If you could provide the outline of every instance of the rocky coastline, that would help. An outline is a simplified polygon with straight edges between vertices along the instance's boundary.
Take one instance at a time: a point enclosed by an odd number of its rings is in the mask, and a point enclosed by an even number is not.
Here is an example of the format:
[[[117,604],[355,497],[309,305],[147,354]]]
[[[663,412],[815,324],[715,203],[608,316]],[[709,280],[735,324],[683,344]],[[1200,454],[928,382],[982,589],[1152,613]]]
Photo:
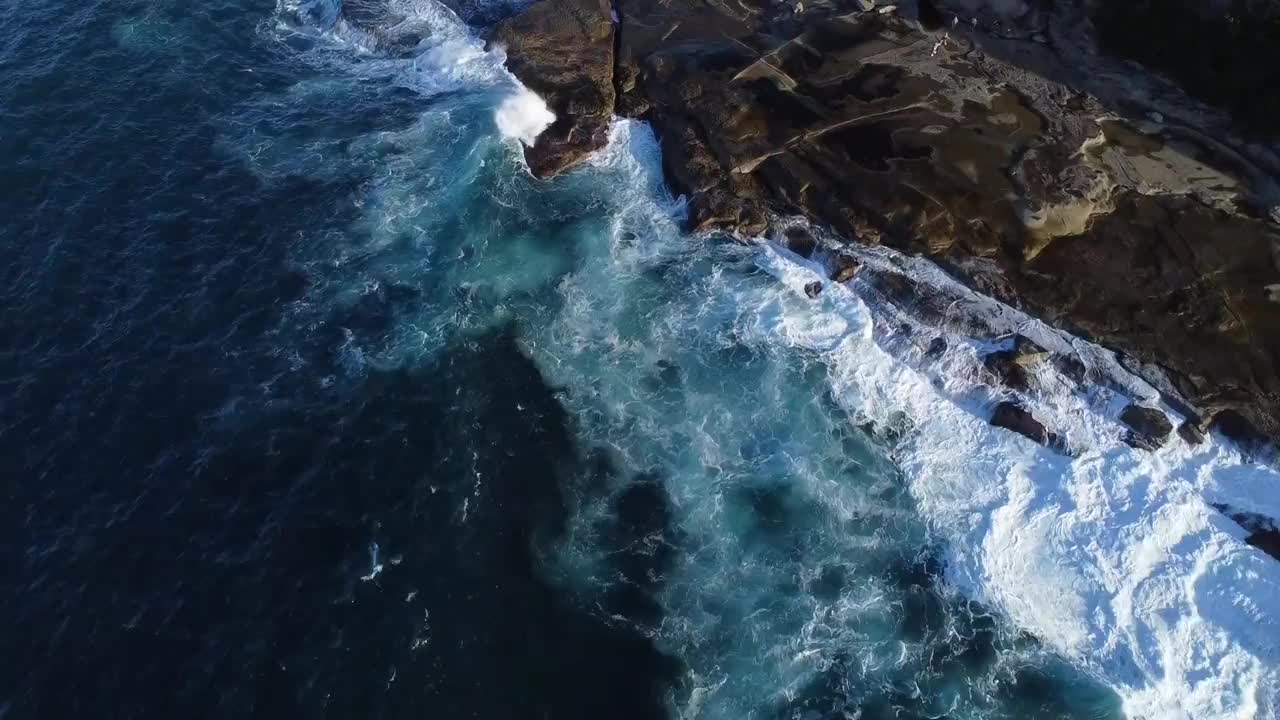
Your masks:
[[[661,138],[668,182],[690,200],[690,229],[755,235],[770,232],[770,217],[796,214],[850,242],[883,245],[934,261],[973,288],[1113,350],[1191,420],[1179,433],[1193,439],[1212,426],[1239,437],[1276,441],[1280,432],[1280,121],[1266,109],[1280,107],[1279,63],[1265,64],[1280,49],[1280,2],[1174,2],[1123,11],[1091,0],[1040,1],[706,0],[541,0],[494,25],[489,42],[505,47],[511,72],[546,100],[558,119],[525,153],[531,171],[542,178],[564,172],[604,144],[611,116],[643,117]],[[1207,29],[1202,42],[1181,55],[1143,33],[1166,33],[1168,42],[1185,42],[1192,26]],[[1135,446],[1151,447],[1170,433],[1135,429]],[[1215,84],[1199,62],[1213,56],[1230,80]],[[805,253],[813,239],[784,238]],[[917,290],[900,282],[896,291],[910,297]]]

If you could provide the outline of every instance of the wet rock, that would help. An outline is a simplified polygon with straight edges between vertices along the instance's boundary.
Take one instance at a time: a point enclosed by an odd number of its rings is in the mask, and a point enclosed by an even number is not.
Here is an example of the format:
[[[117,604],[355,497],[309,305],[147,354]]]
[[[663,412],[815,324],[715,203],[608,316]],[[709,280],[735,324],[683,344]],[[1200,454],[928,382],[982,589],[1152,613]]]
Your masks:
[[[926,349],[925,356],[931,359],[936,359],[941,358],[946,351],[948,347],[947,341],[943,337],[939,336],[932,339]]]
[[[1021,391],[1027,391],[1030,386],[1030,377],[1025,367],[1017,362],[1017,355],[1012,351],[999,351],[988,354],[983,360],[984,369],[996,377],[999,382],[1010,388]]]
[[[1125,442],[1135,448],[1154,451],[1163,445],[1174,427],[1162,410],[1129,404],[1121,413],[1120,420],[1131,429],[1124,436]]]
[[[1237,132],[1236,122],[1121,58],[1102,52],[1090,13],[1126,33],[1110,50],[1133,42],[1133,53],[1166,52],[1183,27],[1160,20],[1151,36],[1135,16],[1184,12],[1192,0],[1141,1],[1133,11],[1122,3],[1042,2],[975,3],[963,0],[899,3],[899,13],[880,14],[871,0],[807,3],[804,13],[772,0],[740,0],[734,3],[661,3],[614,0],[619,19],[612,54],[598,7],[585,27],[567,21],[547,28],[547,70],[574,79],[544,90],[552,98],[565,86],[612,84],[627,99],[612,109],[650,119],[661,140],[665,172],[672,188],[688,198],[691,229],[760,233],[771,213],[799,215],[842,236],[932,258],[970,286],[1166,373],[1176,394],[1201,411],[1230,410],[1268,437],[1280,437],[1280,305],[1263,289],[1280,284],[1280,223],[1264,210],[1280,205],[1280,144]],[[580,132],[551,132],[553,147],[572,136],[574,153],[591,146],[609,112],[599,102],[586,104]],[[1231,76],[1267,107],[1280,85],[1254,82],[1275,65],[1262,63]],[[1231,29],[1206,24],[1213,43],[1263,37],[1270,25]],[[1214,65],[1172,58],[1205,78],[1219,77]],[[586,0],[543,0],[527,13],[547,5],[597,8]],[[1273,48],[1249,45],[1253,57],[1267,59]],[[1083,379],[1083,368],[1070,363],[1067,375]],[[534,87],[532,73],[515,73]],[[928,297],[915,309],[930,310]]]
[[[830,277],[833,282],[840,283],[845,283],[857,276],[862,269],[862,264],[852,257],[844,254],[839,254],[832,259]]]
[[[817,298],[822,291],[823,287],[822,283],[819,281],[814,281],[806,284],[804,287],[804,291],[807,297],[811,299]]]
[[[492,32],[490,44],[506,47],[508,69],[528,87],[542,97],[556,116],[555,122],[540,135],[533,146],[525,148],[525,156],[531,172],[538,177],[553,176],[577,164],[606,143],[608,126],[615,106],[614,69],[614,29],[608,0],[540,0],[518,15],[501,21]]]
[[[1056,354],[1051,357],[1052,365],[1059,373],[1073,381],[1077,384],[1084,384],[1087,378],[1087,369],[1083,363],[1075,355]]]
[[[1035,418],[1032,413],[1017,403],[1009,401],[1003,401],[997,405],[989,422],[994,426],[1004,428],[1020,434],[1040,444],[1048,446],[1057,446],[1061,444],[1057,436],[1046,429],[1044,425]]]
[[[1212,506],[1229,517],[1249,533],[1245,539],[1246,543],[1260,550],[1275,559],[1280,561],[1280,522],[1260,514],[1237,511],[1227,505],[1216,503]]]
[[[1005,385],[1013,389],[1025,391],[1030,388],[1030,380],[1034,366],[1046,360],[1052,354],[1029,339],[1021,335],[1015,335],[1012,349],[993,352],[984,357],[984,367]]]
[[[1029,365],[1043,361],[1051,356],[1050,352],[1022,334],[1015,334],[1012,336],[1013,346],[1012,351],[1016,354],[1020,362],[1025,365]]]
[[[817,241],[805,228],[794,227],[786,230],[784,234],[786,247],[792,252],[806,259],[811,257],[817,246]]]
[[[1188,421],[1182,423],[1179,427],[1177,432],[1182,439],[1187,443],[1193,445],[1198,445],[1204,442],[1205,438],[1203,432],[1193,423]]]

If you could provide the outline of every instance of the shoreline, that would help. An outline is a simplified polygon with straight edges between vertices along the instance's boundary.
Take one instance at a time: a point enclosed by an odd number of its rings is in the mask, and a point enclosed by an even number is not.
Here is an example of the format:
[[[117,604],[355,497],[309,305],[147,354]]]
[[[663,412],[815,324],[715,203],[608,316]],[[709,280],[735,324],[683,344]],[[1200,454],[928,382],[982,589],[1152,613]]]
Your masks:
[[[798,215],[858,245],[881,245],[929,259],[971,288],[1118,353],[1126,367],[1159,389],[1165,401],[1188,416],[1197,435],[1212,427],[1248,444],[1280,438],[1280,231],[1270,213],[1280,197],[1276,145],[1240,136],[1228,117],[1195,101],[1165,81],[1096,52],[1085,27],[1063,21],[1085,11],[1075,6],[1029,13],[1004,23],[976,12],[974,25],[946,21],[949,8],[906,4],[862,10],[859,3],[762,4],[755,15],[706,6],[671,8],[601,0],[544,0],[495,25],[489,43],[505,46],[511,73],[545,99],[558,120],[524,153],[534,174],[545,178],[574,166],[603,144],[613,115],[647,119],[662,140],[664,173],[674,189],[690,198],[691,229],[763,235],[773,214]]]

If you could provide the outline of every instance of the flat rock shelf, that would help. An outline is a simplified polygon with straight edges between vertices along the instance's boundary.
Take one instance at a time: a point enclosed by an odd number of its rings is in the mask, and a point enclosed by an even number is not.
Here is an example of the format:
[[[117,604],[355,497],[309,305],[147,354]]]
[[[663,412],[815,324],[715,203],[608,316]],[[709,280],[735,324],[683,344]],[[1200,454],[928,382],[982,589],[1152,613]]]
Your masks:
[[[644,117],[661,137],[667,181],[689,199],[692,229],[761,235],[777,215],[801,215],[850,242],[883,245],[931,259],[978,290],[1119,352],[1124,360],[1192,418],[1190,430],[1220,429],[1237,434],[1280,438],[1280,164],[1275,132],[1247,108],[1276,107],[1280,83],[1267,82],[1264,55],[1280,45],[1265,41],[1277,26],[1276,2],[1249,3],[1244,17],[1170,2],[1151,29],[1176,40],[1189,24],[1202,21],[1236,80],[1219,88],[1150,43],[1125,44],[1127,15],[1093,2],[873,2],[866,0],[687,2],[544,0],[495,26],[490,42],[505,46],[511,72],[544,97],[559,119],[526,153],[530,168],[539,177],[562,173],[602,145],[612,115]]]

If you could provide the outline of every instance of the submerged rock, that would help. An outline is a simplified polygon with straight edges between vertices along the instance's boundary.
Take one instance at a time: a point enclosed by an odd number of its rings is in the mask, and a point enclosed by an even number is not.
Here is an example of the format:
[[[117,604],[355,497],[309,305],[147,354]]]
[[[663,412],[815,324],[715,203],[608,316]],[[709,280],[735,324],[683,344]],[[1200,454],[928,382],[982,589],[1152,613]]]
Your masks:
[[[1129,404],[1121,413],[1120,420],[1130,428],[1124,438],[1126,443],[1136,448],[1154,451],[1163,445],[1173,430],[1172,424],[1164,412],[1158,409]]]
[[[925,356],[932,359],[939,359],[944,355],[948,348],[948,344],[944,337],[939,336],[932,339],[929,343],[925,352]]]

